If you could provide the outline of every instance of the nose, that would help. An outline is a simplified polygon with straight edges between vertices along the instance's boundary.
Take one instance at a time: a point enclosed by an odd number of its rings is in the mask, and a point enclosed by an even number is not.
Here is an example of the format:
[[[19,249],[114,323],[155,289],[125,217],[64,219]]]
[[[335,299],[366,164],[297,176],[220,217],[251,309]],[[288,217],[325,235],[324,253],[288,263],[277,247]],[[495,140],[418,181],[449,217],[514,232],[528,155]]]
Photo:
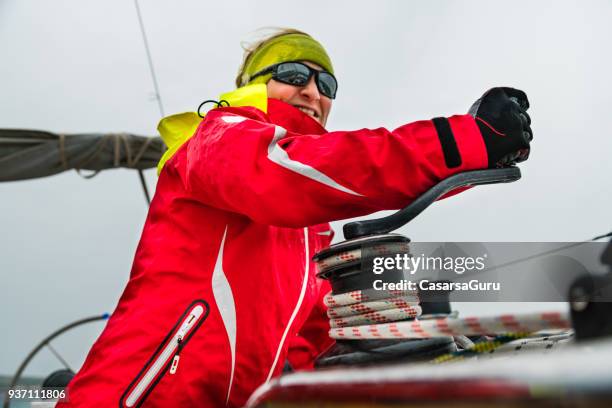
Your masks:
[[[315,82],[315,76],[313,75],[310,79],[308,83],[304,86],[300,88],[300,94],[305,97],[312,100],[320,100],[320,94],[318,90],[317,86]]]

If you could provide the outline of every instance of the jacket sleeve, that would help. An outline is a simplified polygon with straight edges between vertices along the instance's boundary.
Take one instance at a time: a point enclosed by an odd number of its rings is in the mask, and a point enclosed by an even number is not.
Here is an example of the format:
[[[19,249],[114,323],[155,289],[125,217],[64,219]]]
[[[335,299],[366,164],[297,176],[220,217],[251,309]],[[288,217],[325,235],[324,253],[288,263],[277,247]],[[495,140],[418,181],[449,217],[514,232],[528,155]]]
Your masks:
[[[404,207],[437,182],[455,173],[487,167],[487,155],[484,143],[474,119],[468,114],[411,123],[390,131],[383,128],[331,132],[320,135],[298,134],[253,116],[244,116],[222,109],[216,109],[209,112],[194,135],[176,155],[173,165],[181,175],[186,190],[197,200],[214,207],[246,215],[254,221],[276,226],[301,227],[363,215],[382,210],[396,209]]]

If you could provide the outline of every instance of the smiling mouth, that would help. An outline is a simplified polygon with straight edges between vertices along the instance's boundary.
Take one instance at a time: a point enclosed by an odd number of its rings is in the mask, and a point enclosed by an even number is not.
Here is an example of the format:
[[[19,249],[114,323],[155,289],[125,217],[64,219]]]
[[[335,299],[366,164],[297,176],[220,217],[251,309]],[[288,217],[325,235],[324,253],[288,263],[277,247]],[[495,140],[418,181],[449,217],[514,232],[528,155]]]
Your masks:
[[[300,105],[292,105],[301,111],[309,116],[313,117],[314,119],[319,120],[320,115],[314,109],[310,108]]]

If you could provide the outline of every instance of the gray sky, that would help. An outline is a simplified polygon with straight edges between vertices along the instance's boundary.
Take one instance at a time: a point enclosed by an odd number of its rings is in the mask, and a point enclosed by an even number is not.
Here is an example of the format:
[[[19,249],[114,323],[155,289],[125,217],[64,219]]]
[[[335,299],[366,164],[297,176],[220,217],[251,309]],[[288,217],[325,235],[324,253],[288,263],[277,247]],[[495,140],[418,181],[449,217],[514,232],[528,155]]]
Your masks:
[[[576,1],[354,1],[183,1],[139,0],[167,114],[196,109],[199,103],[231,89],[242,54],[239,43],[252,37],[252,30],[266,26],[295,27],[309,32],[325,45],[333,60],[340,86],[328,126],[330,130],[383,126],[389,128],[420,119],[466,112],[475,99],[492,86],[508,85],[524,89],[530,98],[535,138],[530,160],[522,165],[523,179],[514,184],[481,187],[436,204],[401,231],[418,241],[568,241],[585,239],[610,230],[612,137],[608,125],[612,103],[610,40],[612,36],[612,3],[606,0]],[[0,374],[12,373],[25,354],[44,336],[71,320],[112,310],[126,282],[147,210],[135,171],[116,170],[102,173],[86,181],[73,172],[38,180],[0,184],[0,275],[0,321],[1,329]],[[0,127],[30,128],[70,133],[123,131],[153,136],[159,115],[133,1],[0,0]],[[77,368],[102,325],[94,324],[77,329],[54,344]],[[49,353],[43,353],[32,365],[28,374],[45,374],[60,366]],[[512,305],[460,305],[462,313],[508,310]],[[560,307],[560,305],[520,305],[520,309]],[[152,189],[157,176],[150,170],[146,175]]]

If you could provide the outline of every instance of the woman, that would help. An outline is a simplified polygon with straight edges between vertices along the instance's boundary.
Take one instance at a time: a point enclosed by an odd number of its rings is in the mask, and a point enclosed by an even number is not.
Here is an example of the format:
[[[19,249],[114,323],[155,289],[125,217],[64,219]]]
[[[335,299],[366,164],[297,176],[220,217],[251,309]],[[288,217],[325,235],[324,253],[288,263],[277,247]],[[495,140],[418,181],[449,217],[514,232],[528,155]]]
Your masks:
[[[286,363],[296,370],[311,367],[315,356],[331,344],[322,298],[329,288],[316,278],[311,256],[329,244],[333,234],[327,222],[404,206],[441,179],[458,172],[502,165],[526,159],[531,135],[525,94],[509,88],[493,88],[474,105],[470,114],[410,123],[391,132],[384,129],[328,132],[324,129],[338,87],[331,62],[323,47],[308,34],[287,29],[268,38],[248,51],[237,79],[238,89],[222,96],[223,101],[202,120],[192,113],[164,118],[159,128],[170,148],[160,164],[160,176],[128,283],[115,311],[68,390],[69,402],[58,406],[144,406],[242,406],[256,387],[282,372]]]

